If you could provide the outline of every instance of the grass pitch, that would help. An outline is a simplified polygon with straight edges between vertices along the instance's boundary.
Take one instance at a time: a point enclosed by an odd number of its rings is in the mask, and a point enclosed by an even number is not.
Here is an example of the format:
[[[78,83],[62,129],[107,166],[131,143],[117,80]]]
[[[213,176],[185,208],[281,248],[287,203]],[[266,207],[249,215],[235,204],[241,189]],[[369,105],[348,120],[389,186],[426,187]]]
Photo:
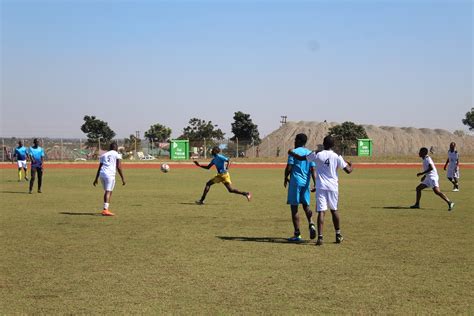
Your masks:
[[[45,169],[43,194],[27,194],[27,182],[16,182],[16,170],[0,170],[1,215],[0,220],[0,314],[155,314],[160,313],[185,314],[316,314],[378,313],[389,314],[472,314],[474,298],[473,271],[474,254],[473,215],[474,170],[462,170],[461,192],[450,192],[451,187],[442,174],[441,188],[457,205],[450,214],[446,204],[429,190],[424,191],[420,210],[407,209],[414,201],[414,189],[418,183],[415,169],[356,169],[352,175],[341,175],[340,188],[341,227],[345,240],[341,245],[334,244],[334,232],[330,216],[326,217],[324,246],[316,247],[313,242],[290,244],[285,241],[293,232],[283,184],[283,169],[233,169],[231,173],[235,188],[252,191],[254,198],[249,204],[244,197],[229,194],[221,184],[212,187],[205,206],[194,205],[194,201],[200,197],[204,184],[214,174],[200,169],[174,169],[166,175],[157,170],[125,169],[127,186],[116,185],[110,209],[118,215],[112,218],[97,216],[102,205],[102,189],[91,186],[96,170]],[[303,238],[308,238],[306,219],[302,215]]]

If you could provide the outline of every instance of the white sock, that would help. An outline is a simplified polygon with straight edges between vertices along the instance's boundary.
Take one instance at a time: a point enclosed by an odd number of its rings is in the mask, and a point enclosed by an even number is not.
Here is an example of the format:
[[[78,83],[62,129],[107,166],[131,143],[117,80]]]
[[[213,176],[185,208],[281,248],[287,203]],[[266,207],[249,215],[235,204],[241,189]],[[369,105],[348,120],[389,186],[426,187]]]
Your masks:
[[[342,232],[340,230],[336,230],[336,234],[340,235],[339,234]]]
[[[104,203],[104,210],[108,210],[109,207],[109,203]]]

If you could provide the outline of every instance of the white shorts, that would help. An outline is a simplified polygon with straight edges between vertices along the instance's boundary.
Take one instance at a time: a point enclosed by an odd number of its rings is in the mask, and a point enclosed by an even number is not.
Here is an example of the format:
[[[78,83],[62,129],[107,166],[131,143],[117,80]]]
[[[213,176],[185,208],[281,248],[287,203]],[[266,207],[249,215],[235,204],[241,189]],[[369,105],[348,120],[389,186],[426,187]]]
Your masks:
[[[422,181],[422,185],[423,184],[430,188],[439,187],[439,179],[438,177],[434,178],[426,177],[424,181]]]
[[[18,160],[17,163],[18,164],[18,168],[22,168],[27,169],[27,161],[25,160]]]
[[[327,190],[317,189],[316,192],[316,210],[319,212],[323,212],[329,209],[332,210],[337,210],[338,204],[338,192],[336,191],[331,191]]]
[[[448,166],[447,173],[447,178],[459,178],[460,174],[459,172],[459,168],[457,168],[456,166],[451,168],[449,167]]]
[[[105,191],[113,191],[115,184],[115,177],[106,176],[102,175],[100,175],[100,179],[102,184]]]

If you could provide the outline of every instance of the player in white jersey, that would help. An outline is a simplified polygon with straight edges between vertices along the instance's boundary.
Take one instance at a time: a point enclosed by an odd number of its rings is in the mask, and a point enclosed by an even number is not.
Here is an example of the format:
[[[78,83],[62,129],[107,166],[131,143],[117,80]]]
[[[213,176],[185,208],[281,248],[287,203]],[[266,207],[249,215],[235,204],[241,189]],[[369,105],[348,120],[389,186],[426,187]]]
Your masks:
[[[114,216],[115,214],[109,211],[109,206],[112,194],[115,184],[115,177],[117,170],[122,180],[122,184],[125,185],[125,179],[121,167],[121,162],[122,156],[117,151],[118,148],[116,143],[112,143],[110,146],[110,150],[101,156],[100,157],[100,163],[93,185],[97,186],[99,176],[104,189],[104,204],[103,209],[101,214],[104,216]]]
[[[417,173],[417,176],[422,176],[421,183],[417,186],[416,191],[416,203],[409,208],[416,209],[420,208],[421,191],[426,188],[432,188],[434,193],[442,198],[448,205],[448,211],[451,211],[454,207],[454,203],[450,201],[448,197],[440,191],[439,186],[439,177],[434,163],[432,159],[428,155],[428,150],[425,146],[419,150],[419,157],[423,159],[423,172]]]
[[[444,170],[446,171],[447,169],[447,177],[449,181],[453,183],[454,186],[452,191],[454,192],[458,192],[459,190],[459,179],[460,175],[459,170],[459,154],[456,150],[456,145],[455,141],[450,143],[450,148],[448,152],[448,158],[444,166]]]
[[[323,245],[323,229],[325,212],[329,209],[331,212],[333,222],[336,233],[336,243],[341,243],[343,239],[340,229],[340,220],[338,210],[338,175],[337,170],[342,169],[348,174],[352,172],[352,167],[351,163],[347,162],[339,155],[332,151],[335,142],[331,136],[326,136],[323,141],[324,150],[317,153],[313,151],[306,156],[299,156],[290,150],[288,154],[299,160],[306,160],[309,162],[315,162],[317,175],[316,180],[316,209],[318,213],[317,225],[318,227],[318,238],[316,245]]]

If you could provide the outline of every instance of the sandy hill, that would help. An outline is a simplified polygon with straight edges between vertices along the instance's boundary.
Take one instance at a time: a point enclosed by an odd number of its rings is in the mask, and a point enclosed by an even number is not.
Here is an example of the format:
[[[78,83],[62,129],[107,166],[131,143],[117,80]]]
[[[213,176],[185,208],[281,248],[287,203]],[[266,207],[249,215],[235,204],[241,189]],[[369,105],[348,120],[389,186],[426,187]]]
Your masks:
[[[374,155],[410,155],[417,154],[420,147],[434,148],[435,153],[439,153],[447,151],[449,147],[449,143],[453,141],[457,143],[457,147],[461,154],[474,154],[474,136],[467,136],[459,137],[448,131],[440,129],[429,129],[425,128],[377,126],[371,125],[363,125],[370,139],[373,139],[373,151]],[[299,133],[306,133],[308,136],[308,142],[307,147],[313,149],[317,148],[327,134],[330,127],[340,124],[333,122],[313,122],[301,121],[299,122],[288,122],[264,138],[259,146],[259,154],[261,157],[270,156],[275,156],[278,148],[280,148],[280,155],[284,155],[288,149],[293,146],[295,135]],[[250,156],[255,156],[256,148],[251,148],[246,152]]]

